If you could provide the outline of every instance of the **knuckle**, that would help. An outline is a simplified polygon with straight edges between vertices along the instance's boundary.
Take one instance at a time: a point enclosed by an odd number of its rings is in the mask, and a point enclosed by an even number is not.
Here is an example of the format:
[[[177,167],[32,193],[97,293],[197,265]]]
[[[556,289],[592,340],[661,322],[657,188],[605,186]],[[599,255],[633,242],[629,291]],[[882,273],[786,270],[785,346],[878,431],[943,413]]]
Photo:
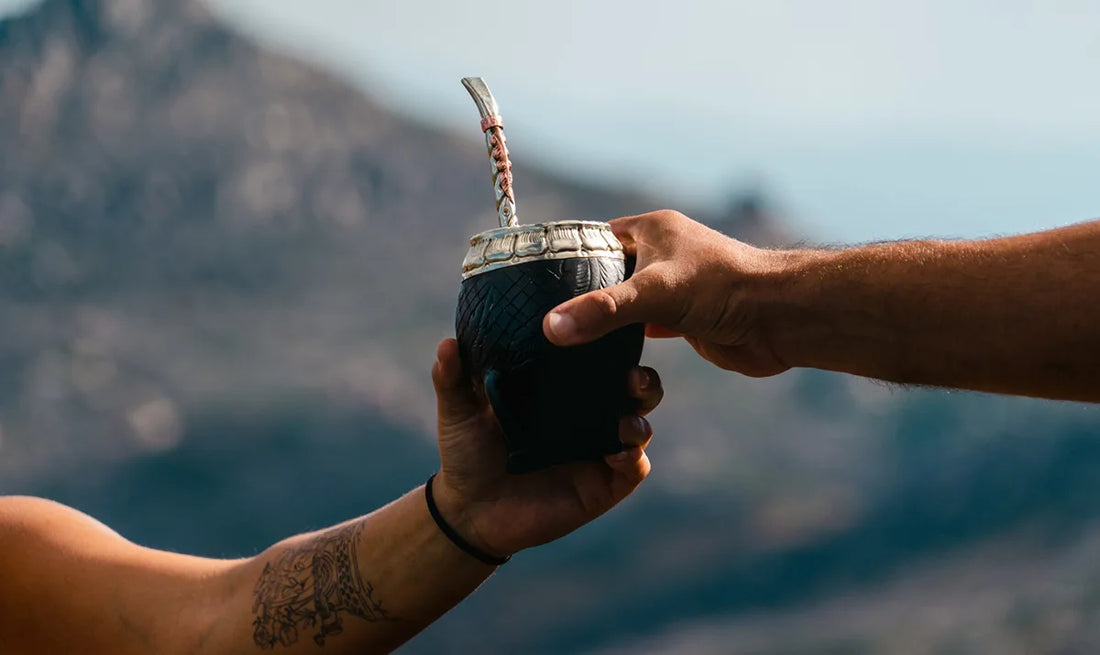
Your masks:
[[[638,223],[640,219],[644,218],[644,214],[639,216],[625,216],[609,220],[608,223],[614,228],[620,228],[627,230]]]
[[[590,303],[590,305],[596,315],[602,318],[612,318],[617,314],[619,306],[618,302],[610,292],[604,289],[600,289],[592,293]]]
[[[671,209],[663,209],[656,213],[657,217],[664,222],[671,224],[675,223],[679,223],[689,219],[686,215],[679,211]]]

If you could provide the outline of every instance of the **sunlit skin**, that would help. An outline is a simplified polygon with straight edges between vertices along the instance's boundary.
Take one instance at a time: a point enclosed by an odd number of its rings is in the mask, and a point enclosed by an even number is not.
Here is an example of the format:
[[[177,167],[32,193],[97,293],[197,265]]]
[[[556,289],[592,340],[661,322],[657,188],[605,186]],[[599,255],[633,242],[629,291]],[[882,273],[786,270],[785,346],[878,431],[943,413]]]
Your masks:
[[[4,655],[230,653],[259,652],[262,647],[285,653],[383,653],[399,646],[464,598],[496,570],[460,550],[443,535],[427,511],[422,486],[370,514],[323,531],[292,537],[247,560],[214,560],[148,549],[135,545],[86,515],[43,499],[20,497],[0,498],[0,650]],[[441,468],[433,486],[442,515],[465,539],[488,554],[509,555],[563,536],[606,512],[632,492],[651,470],[645,451],[652,433],[644,416],[660,402],[663,392],[657,373],[647,368],[632,369],[625,383],[636,402],[637,415],[622,419],[619,434],[625,450],[602,461],[573,464],[521,476],[505,474],[502,436],[490,410],[462,374],[454,339],[441,341],[432,375],[438,401],[438,438]],[[359,589],[359,610],[347,608],[348,589]],[[300,616],[276,631],[269,628],[296,611]],[[294,605],[277,604],[279,595],[294,599]],[[318,611],[317,596],[332,602]],[[340,562],[357,564],[342,572]],[[258,619],[265,606],[269,622]]]
[[[648,337],[683,337],[704,358],[722,368],[752,376],[771,376],[797,366],[831,370],[896,382],[1070,400],[1100,402],[1100,220],[1022,236],[973,241],[905,241],[834,250],[769,250],[756,248],[716,232],[675,211],[665,210],[611,221],[615,233],[638,262],[633,277],[622,284],[570,300],[549,313],[543,323],[547,338],[560,345],[582,344],[626,323],[646,322]]]

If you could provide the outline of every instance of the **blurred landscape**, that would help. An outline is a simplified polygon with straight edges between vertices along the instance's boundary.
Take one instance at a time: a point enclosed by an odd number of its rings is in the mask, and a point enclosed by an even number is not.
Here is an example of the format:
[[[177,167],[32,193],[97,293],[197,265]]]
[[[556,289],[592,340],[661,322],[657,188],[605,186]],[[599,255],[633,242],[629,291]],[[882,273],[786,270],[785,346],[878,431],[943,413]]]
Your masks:
[[[76,506],[144,545],[212,556],[251,555],[287,535],[363,514],[423,481],[436,465],[429,369],[437,340],[450,334],[466,237],[495,224],[485,154],[471,103],[469,131],[455,134],[401,116],[334,76],[257,45],[223,25],[197,0],[48,0],[0,26],[0,493],[36,493]],[[402,649],[401,653],[740,653],[756,655],[1096,653],[1100,641],[1100,414],[1093,406],[889,387],[844,376],[801,370],[768,380],[744,380],[704,365],[680,342],[650,342],[643,359],[661,371],[669,396],[654,417],[653,478],[617,511],[558,543],[519,555],[476,594]],[[606,189],[538,171],[514,144],[520,220],[599,219],[651,210],[669,202],[636,189]],[[730,235],[761,245],[803,240],[772,209],[774,201],[747,188],[722,211],[687,212]]]

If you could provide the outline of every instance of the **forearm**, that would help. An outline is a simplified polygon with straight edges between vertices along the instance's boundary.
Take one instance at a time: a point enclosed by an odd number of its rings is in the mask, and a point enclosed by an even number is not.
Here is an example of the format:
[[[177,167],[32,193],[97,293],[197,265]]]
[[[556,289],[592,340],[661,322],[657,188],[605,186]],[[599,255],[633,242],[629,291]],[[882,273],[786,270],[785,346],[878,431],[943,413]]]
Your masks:
[[[984,241],[954,242],[930,241],[892,243],[838,251],[794,251],[783,256],[783,265],[761,285],[756,302],[761,324],[778,356],[789,365],[840,371],[891,381],[1067,399],[1100,401],[1100,221],[1029,235]]]
[[[474,590],[494,570],[457,549],[439,531],[426,509],[422,487],[371,514],[317,533],[294,537],[237,566],[229,574],[230,595],[222,619],[212,626],[203,650],[212,653],[238,653],[271,648],[288,653],[312,653],[322,644],[329,653],[386,653],[410,638]]]
[[[35,498],[0,498],[0,651],[7,653],[171,654],[178,653],[239,654],[273,648],[287,653],[314,652],[322,642],[328,653],[386,653],[408,639],[474,590],[494,569],[460,551],[444,537],[427,512],[422,487],[371,514],[330,529],[285,540],[249,560],[229,561],[193,557],[138,547],[76,510]],[[459,507],[440,494],[440,510],[461,527]]]
[[[486,400],[477,394],[462,369],[456,340],[441,341],[432,375],[438,401],[441,468],[432,485],[435,508],[452,529],[448,538],[429,512],[423,486],[365,517],[322,531],[289,539],[248,560],[226,561],[185,556],[136,546],[84,514],[53,502],[32,498],[0,498],[0,650],[4,655],[66,653],[129,655],[186,653],[235,654],[270,649],[288,653],[313,652],[322,645],[328,653],[375,653],[391,651],[459,602],[489,576],[505,555],[559,538],[605,512],[627,496],[648,475],[649,463],[644,451],[652,432],[640,415],[620,420],[619,435],[624,450],[602,462],[584,462],[518,477],[506,473],[501,430]],[[642,415],[659,403],[662,392],[655,371],[629,376],[629,391]]]

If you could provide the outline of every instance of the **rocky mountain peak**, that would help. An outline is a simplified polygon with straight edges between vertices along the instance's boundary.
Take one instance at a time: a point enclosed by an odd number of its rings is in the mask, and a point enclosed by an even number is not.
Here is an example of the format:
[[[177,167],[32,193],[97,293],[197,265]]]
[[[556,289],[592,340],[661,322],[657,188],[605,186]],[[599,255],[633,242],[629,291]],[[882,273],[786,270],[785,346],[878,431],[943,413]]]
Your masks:
[[[214,20],[210,12],[200,0],[45,0],[24,14],[0,23],[23,23],[14,32],[28,32],[32,35],[67,34],[86,44],[94,44],[106,39],[142,39],[148,34],[157,32],[169,23],[176,29],[183,25],[210,25]]]

